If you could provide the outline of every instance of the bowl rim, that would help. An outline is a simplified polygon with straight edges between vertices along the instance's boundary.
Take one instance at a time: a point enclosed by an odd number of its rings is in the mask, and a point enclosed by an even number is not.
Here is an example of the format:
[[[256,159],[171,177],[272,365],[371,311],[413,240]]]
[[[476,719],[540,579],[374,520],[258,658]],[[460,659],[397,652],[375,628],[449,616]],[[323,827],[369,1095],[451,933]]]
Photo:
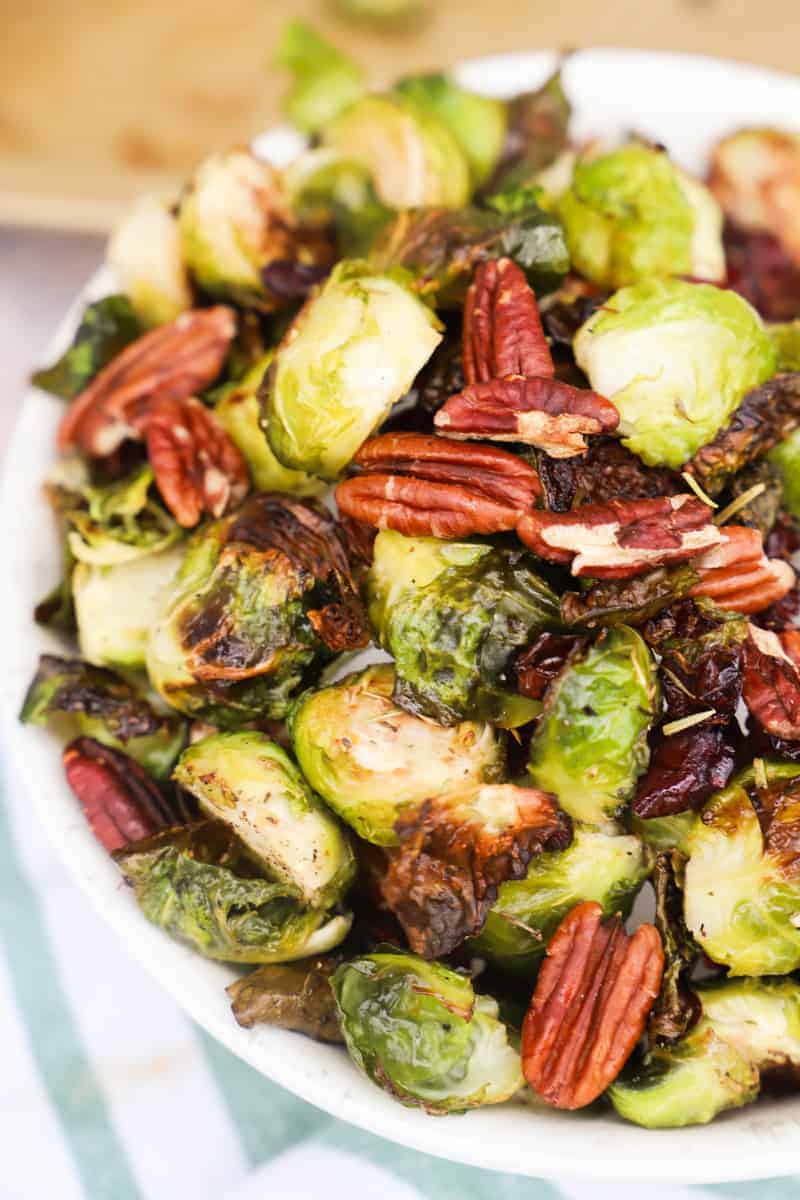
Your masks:
[[[130,899],[119,892],[117,871],[87,829],[62,778],[54,742],[44,731],[17,724],[20,697],[33,667],[32,660],[23,679],[21,660],[0,682],[3,743],[59,859],[127,948],[185,1012],[236,1055],[294,1094],[332,1115],[391,1141],[447,1160],[519,1175],[629,1181],[657,1178],[670,1183],[712,1183],[776,1177],[800,1171],[800,1099],[769,1102],[722,1117],[713,1126],[671,1131],[647,1131],[612,1120],[567,1117],[520,1106],[476,1110],[445,1126],[391,1100],[351,1069],[346,1076],[329,1056],[343,1052],[309,1042],[298,1048],[293,1034],[269,1028],[241,1029],[233,1019],[222,989],[231,972],[219,964],[211,964],[146,922]],[[40,482],[26,479],[23,465],[57,419],[58,406],[31,387],[23,398],[4,458],[0,494],[3,514],[14,513],[0,531],[0,561],[23,564],[36,554],[37,531],[43,528],[41,512],[25,513],[26,504],[36,508]],[[739,85],[754,84],[773,92],[789,88],[800,114],[800,79],[786,72],[703,55],[606,47],[577,51],[568,61],[568,74],[590,69],[601,72],[630,69],[711,72]],[[555,50],[538,50],[466,60],[455,67],[458,78],[475,86],[477,76],[500,77],[498,95],[507,79],[529,74],[532,87],[561,57]],[[0,599],[0,618],[15,642],[42,647],[54,642],[35,628],[17,589],[6,587]],[[113,278],[104,266],[77,295],[48,349],[54,353],[67,342],[85,300],[109,290]],[[272,139],[277,159],[298,141],[295,132],[281,126],[255,140],[259,151]],[[211,1004],[209,989],[201,980],[212,980],[220,1001]],[[625,1143],[637,1148],[632,1160],[624,1150]],[[609,1137],[619,1143],[620,1150],[608,1149]]]

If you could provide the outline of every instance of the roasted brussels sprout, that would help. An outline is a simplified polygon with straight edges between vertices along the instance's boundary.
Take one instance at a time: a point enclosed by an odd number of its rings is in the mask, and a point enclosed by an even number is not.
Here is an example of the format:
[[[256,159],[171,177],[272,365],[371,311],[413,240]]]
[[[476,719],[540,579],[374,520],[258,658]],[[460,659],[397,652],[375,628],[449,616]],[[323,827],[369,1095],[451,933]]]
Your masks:
[[[70,400],[77,396],[103,367],[142,332],[139,321],[127,296],[117,294],[105,297],[86,306],[71,344],[54,364],[33,374],[32,381],[34,385],[65,400]]]
[[[196,283],[207,293],[269,312],[283,304],[285,297],[265,284],[271,264],[298,263],[310,268],[327,268],[330,262],[330,247],[320,231],[307,231],[301,236],[293,217],[281,178],[273,167],[242,150],[213,155],[201,164],[182,199],[178,218],[184,259]]]
[[[456,1112],[509,1099],[523,1086],[519,1054],[509,1045],[505,1026],[498,1019],[496,1002],[489,997],[475,994],[469,979],[444,966],[401,953],[375,953],[341,965],[333,975],[333,986],[346,1045],[353,1060],[373,1081],[408,1106],[419,1106],[432,1113]]]
[[[143,464],[128,475],[108,485],[94,486],[87,482],[71,493],[63,491],[59,501],[67,527],[67,543],[73,559],[95,566],[112,566],[166,550],[182,539],[184,532],[154,493],[154,474],[149,464]]]
[[[111,235],[107,248],[107,258],[121,288],[128,297],[142,326],[150,327],[171,321],[193,305],[192,291],[182,253],[182,243],[177,220],[170,207],[153,196],[144,196],[137,201]]]
[[[351,104],[321,131],[322,143],[366,167],[370,173],[379,199],[388,206],[399,209],[438,205],[456,208],[466,203],[470,193],[470,167],[464,151],[446,123],[438,115],[407,97],[391,93],[367,95]]]
[[[598,825],[617,819],[634,793],[637,779],[646,769],[649,757],[647,732],[658,711],[659,692],[655,662],[642,638],[630,627],[622,626],[603,632],[585,656],[568,667],[550,688],[546,698],[544,712],[531,741],[528,768],[535,785],[556,794],[562,807],[577,821]]]
[[[369,170],[361,163],[350,160],[345,155],[327,147],[314,147],[301,154],[285,171],[284,180],[291,198],[292,207],[299,219],[312,225],[332,225],[335,229],[338,248],[346,258],[367,257],[380,230],[394,218],[394,211],[378,198]]]
[[[114,855],[146,918],[208,958],[241,963],[285,962],[327,952],[344,939],[350,926],[351,916],[303,906],[292,887],[264,876],[255,866],[242,844],[224,823],[209,820],[165,831],[116,851]]]
[[[716,1035],[731,1045],[763,1073],[800,1066],[800,985],[793,980],[778,978],[745,978],[714,981],[695,987],[701,1003],[704,1023],[712,1028]]]
[[[617,1113],[627,1120],[647,1128],[674,1128],[707,1123],[724,1110],[739,1107],[756,1099],[759,1091],[759,1073],[755,1066],[731,1044],[716,1035],[712,1028],[702,1023],[674,1046],[652,1048],[644,1054],[635,1054],[616,1081],[609,1088],[607,1094]]]
[[[783,503],[792,516],[800,520],[800,429],[795,432],[773,449],[769,456],[771,463],[777,467],[783,483]]]
[[[755,771],[737,776],[732,783],[709,800],[689,833],[687,848],[689,856],[685,874],[685,916],[688,929],[708,956],[715,962],[728,967],[731,975],[785,974],[800,967],[800,931],[796,918],[800,905],[800,864],[797,851],[800,840],[800,785],[796,779],[775,779],[763,788],[755,785]]]
[[[318,295],[312,298],[299,314],[278,350],[262,390],[262,422],[273,451],[284,465],[332,480],[338,476],[361,445],[386,416],[393,403],[404,394],[441,339],[434,313],[395,277],[371,271],[363,264],[346,261],[339,264]]]
[[[185,750],[174,771],[174,779],[198,799],[201,809],[209,816],[227,823],[271,876],[294,891],[304,903],[318,907],[332,904],[343,895],[355,875],[355,860],[350,842],[342,827],[320,801],[285,752],[261,732],[241,731],[207,736]]]
[[[300,496],[317,496],[325,486],[321,481],[301,471],[296,471],[286,467],[276,458],[259,423],[259,407],[257,393],[273,357],[273,352],[269,352],[256,362],[240,380],[225,385],[217,391],[214,413],[219,423],[246,459],[254,487],[259,491],[275,491]]]
[[[284,101],[284,111],[289,120],[305,133],[316,134],[341,111],[363,95],[365,88],[364,73],[356,63],[300,20],[292,20],[286,24],[274,58],[275,65],[288,68],[292,75],[292,86]]]
[[[379,664],[322,690],[302,694],[289,714],[289,725],[296,757],[307,779],[326,801],[364,839],[382,845],[397,845],[396,821],[403,811],[419,806],[424,800],[470,790],[501,778],[505,767],[504,745],[491,725],[465,721],[447,728],[398,709],[393,699],[395,672],[391,664]]]
[[[746,393],[775,374],[776,350],[754,309],[733,292],[711,286],[666,279],[649,279],[615,293],[580,329],[574,341],[575,356],[596,391],[609,398],[619,411],[623,443],[650,465],[680,466],[720,431]]]
[[[529,556],[524,552],[477,543],[449,542],[433,538],[410,538],[384,529],[375,540],[373,563],[366,579],[370,618],[383,646],[394,656],[397,676],[392,697],[405,710],[451,726],[466,717],[512,727],[525,722],[539,711],[539,704],[513,692],[513,658],[541,629],[558,627],[557,599],[546,583],[531,569]]]
[[[601,287],[618,288],[657,276],[690,275],[715,281],[725,278],[725,267],[722,240],[722,213],[710,192],[701,184],[676,169],[662,150],[639,143],[631,143],[609,154],[581,159],[576,163],[571,186],[559,197],[557,209],[564,226],[573,267]]]
[[[160,611],[162,596],[181,565],[183,557],[183,546],[175,546],[166,550],[137,557],[111,565],[95,565],[79,561],[73,570],[71,583],[79,645],[83,658],[94,665],[122,668],[144,668],[149,635]]]
[[[231,999],[231,1007],[236,1021],[245,1028],[264,1023],[292,1030],[323,1042],[342,1043],[344,1039],[341,1033],[335,999],[330,984],[330,978],[341,959],[332,955],[288,964],[267,964],[230,984],[226,990]]]
[[[471,206],[457,210],[438,208],[403,212],[378,235],[370,258],[380,270],[401,267],[411,272],[418,292],[435,295],[438,305],[459,307],[463,302],[471,275],[478,264],[494,257],[508,257],[523,269],[530,284],[539,296],[556,290],[569,268],[569,258],[560,221],[536,204],[527,192],[527,203],[522,209],[509,212]]]
[[[272,493],[252,495],[238,511],[199,530],[187,544],[185,561],[160,605],[147,648],[147,669],[154,687],[178,710],[227,727],[257,718],[285,716],[292,693],[302,685],[312,667],[322,665],[334,653],[366,644],[366,619],[358,601],[337,524],[324,508]]]
[[[767,332],[774,343],[777,351],[777,360],[776,369],[780,372],[800,372],[800,318],[787,323],[767,325]]]
[[[589,900],[601,903],[605,917],[629,913],[636,895],[648,874],[649,868],[643,845],[636,836],[616,836],[577,826],[571,844],[566,850],[545,853],[532,858],[525,879],[503,883],[479,936],[470,943],[471,949],[500,968],[530,979],[552,936],[564,916],[578,903]]]
[[[175,716],[158,712],[130,683],[107,670],[92,666],[79,660],[69,660],[50,655],[43,655],[25,698],[19,718],[24,722],[41,725],[50,722],[68,741],[80,734],[125,752],[153,775],[160,778],[167,777],[186,740],[186,723]]]
[[[800,263],[800,135],[772,127],[742,129],[722,139],[713,150],[710,174],[710,185],[727,215],[743,229],[772,234],[783,244],[794,262]]]
[[[508,122],[507,105],[502,101],[466,90],[444,73],[410,77],[397,83],[394,90],[437,118],[445,124],[465,155],[469,165],[474,187],[483,184],[496,167],[502,150]]]

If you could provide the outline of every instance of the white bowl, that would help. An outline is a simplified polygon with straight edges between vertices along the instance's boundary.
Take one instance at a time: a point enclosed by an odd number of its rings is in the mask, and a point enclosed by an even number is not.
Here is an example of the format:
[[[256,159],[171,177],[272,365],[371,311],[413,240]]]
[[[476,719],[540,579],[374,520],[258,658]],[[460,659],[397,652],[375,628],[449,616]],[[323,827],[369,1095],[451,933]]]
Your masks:
[[[26,398],[7,457],[0,504],[3,521],[0,544],[5,586],[0,603],[0,627],[5,631],[0,686],[8,738],[25,786],[63,861],[129,950],[197,1022],[248,1063],[299,1096],[342,1119],[410,1147],[459,1162],[532,1176],[563,1175],[684,1182],[713,1182],[777,1176],[800,1171],[800,1097],[762,1103],[722,1117],[708,1127],[646,1132],[611,1115],[572,1115],[514,1104],[438,1120],[400,1106],[359,1074],[344,1052],[271,1027],[242,1030],[233,1020],[224,988],[235,973],[180,946],[145,920],[105,852],[94,839],[64,781],[56,741],[44,730],[17,725],[15,717],[40,652],[58,649],[57,641],[32,623],[31,609],[52,584],[58,569],[58,550],[51,516],[41,493],[41,480],[54,454],[54,435],[62,404],[33,389]],[[800,79],[744,65],[691,56],[614,50],[577,52],[565,65],[565,87],[575,106],[577,134],[613,135],[630,129],[666,143],[683,165],[700,172],[708,146],[721,134],[741,124],[800,125]],[[478,60],[462,65],[459,78],[473,88],[503,96],[539,84],[554,65],[556,54],[543,52]],[[295,135],[284,128],[259,139],[259,151],[282,160],[295,146]],[[61,329],[52,350],[68,341],[83,295]],[[89,286],[93,296],[108,290],[114,281],[103,271]]]

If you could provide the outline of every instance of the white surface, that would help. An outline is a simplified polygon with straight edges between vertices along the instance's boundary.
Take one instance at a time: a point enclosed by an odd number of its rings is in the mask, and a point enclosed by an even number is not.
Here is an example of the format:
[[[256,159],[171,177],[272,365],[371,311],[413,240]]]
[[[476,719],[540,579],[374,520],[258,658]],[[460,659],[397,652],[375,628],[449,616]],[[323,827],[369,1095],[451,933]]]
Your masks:
[[[800,1169],[800,1099],[762,1104],[723,1117],[707,1128],[647,1133],[607,1115],[571,1115],[514,1105],[479,1111],[439,1121],[401,1107],[360,1076],[341,1050],[322,1046],[274,1028],[242,1030],[233,1022],[223,988],[234,972],[203,959],[175,943],[145,921],[107,856],[94,840],[63,780],[56,743],[45,731],[16,725],[14,718],[39,653],[57,644],[31,623],[31,607],[51,585],[58,568],[58,553],[50,515],[40,493],[41,478],[53,454],[54,429],[63,406],[57,401],[33,391],[27,397],[7,458],[0,502],[4,516],[0,553],[5,578],[0,610],[5,637],[0,696],[17,765],[28,792],[62,859],[127,947],[190,1014],[226,1046],[285,1087],[336,1116],[408,1146],[466,1163],[532,1175],[570,1174],[598,1179],[645,1178],[679,1182],[721,1181],[787,1174]],[[578,134],[614,134],[629,128],[665,141],[685,165],[700,170],[708,143],[721,132],[742,123],[775,122],[800,125],[800,81],[766,71],[683,56],[593,50],[575,55],[566,66],[566,87],[576,107]],[[537,84],[552,66],[554,55],[534,54],[465,65],[461,77],[471,85],[501,94]],[[94,280],[92,291],[104,290],[103,276]]]

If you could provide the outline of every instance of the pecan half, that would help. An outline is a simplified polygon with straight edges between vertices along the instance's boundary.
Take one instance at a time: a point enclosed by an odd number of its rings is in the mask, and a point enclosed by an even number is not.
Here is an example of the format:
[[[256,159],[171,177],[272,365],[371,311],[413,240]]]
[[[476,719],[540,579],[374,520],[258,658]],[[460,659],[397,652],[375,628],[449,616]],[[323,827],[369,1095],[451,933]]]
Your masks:
[[[388,870],[380,882],[381,897],[403,927],[411,949],[427,958],[438,958],[453,951],[466,937],[477,935],[503,881],[524,878],[531,857],[546,850],[566,849],[572,838],[571,820],[559,807],[554,796],[536,789],[503,784],[483,786],[474,797],[430,800],[397,821],[396,830],[401,842],[398,849],[389,851]]]
[[[552,377],[554,372],[552,359],[542,325],[535,296],[521,268],[506,257],[479,264],[467,293],[463,321],[463,367],[465,383],[469,385],[511,375]]]
[[[157,485],[164,501],[180,525],[190,528],[196,525],[204,513],[218,517],[243,500],[249,488],[249,476],[246,462],[239,450],[208,409],[193,396],[181,400],[164,398],[153,401],[143,424],[148,455]]]
[[[526,1081],[549,1105],[574,1110],[589,1104],[616,1078],[643,1033],[649,1013],[660,990],[664,959],[661,938],[653,925],[643,924],[629,937],[619,917],[603,923],[603,909],[596,902],[585,902],[572,909],[560,924],[549,945],[522,1031],[522,1061]]]
[[[518,537],[540,558],[570,566],[573,576],[591,576],[599,579],[630,578],[667,563],[675,563],[695,557],[720,542],[720,533],[711,521],[709,507],[693,496],[685,495],[584,505],[570,513],[530,512],[522,516],[517,526]]]
[[[338,484],[335,497],[342,513],[380,528],[390,528],[411,536],[426,535],[451,538],[513,530],[521,513],[532,506],[540,491],[536,471],[516,456],[492,447],[467,446],[450,440],[408,433],[384,434],[363,444],[354,461],[365,473]]]
[[[749,711],[763,729],[772,736],[790,741],[800,740],[800,670],[777,634],[751,624],[743,656],[743,698]]]
[[[713,600],[718,607],[748,615],[760,612],[784,597],[796,584],[795,571],[789,563],[781,559],[768,559],[764,553],[762,536],[758,530],[744,526],[726,526],[721,531],[721,543],[696,559],[693,566],[700,578],[688,593],[692,596],[703,596]]]
[[[152,400],[182,400],[206,388],[219,374],[237,327],[234,311],[224,305],[182,313],[175,321],[151,330],[129,345],[109,363],[75,399],[62,420],[58,435],[59,449],[75,446],[90,457],[104,457],[112,453],[128,437],[142,437],[142,423]]]
[[[118,849],[176,823],[180,819],[172,809],[158,785],[133,759],[88,737],[81,737],[68,744],[63,753],[63,764],[68,784],[80,803],[94,835],[109,852]]]
[[[569,458],[584,453],[587,447],[586,436],[606,433],[616,428],[619,418],[618,410],[607,399],[588,389],[577,388],[557,379],[513,376],[468,385],[462,392],[449,398],[433,419],[436,429],[450,437],[487,439],[491,440],[521,442],[539,447],[553,458]]]

